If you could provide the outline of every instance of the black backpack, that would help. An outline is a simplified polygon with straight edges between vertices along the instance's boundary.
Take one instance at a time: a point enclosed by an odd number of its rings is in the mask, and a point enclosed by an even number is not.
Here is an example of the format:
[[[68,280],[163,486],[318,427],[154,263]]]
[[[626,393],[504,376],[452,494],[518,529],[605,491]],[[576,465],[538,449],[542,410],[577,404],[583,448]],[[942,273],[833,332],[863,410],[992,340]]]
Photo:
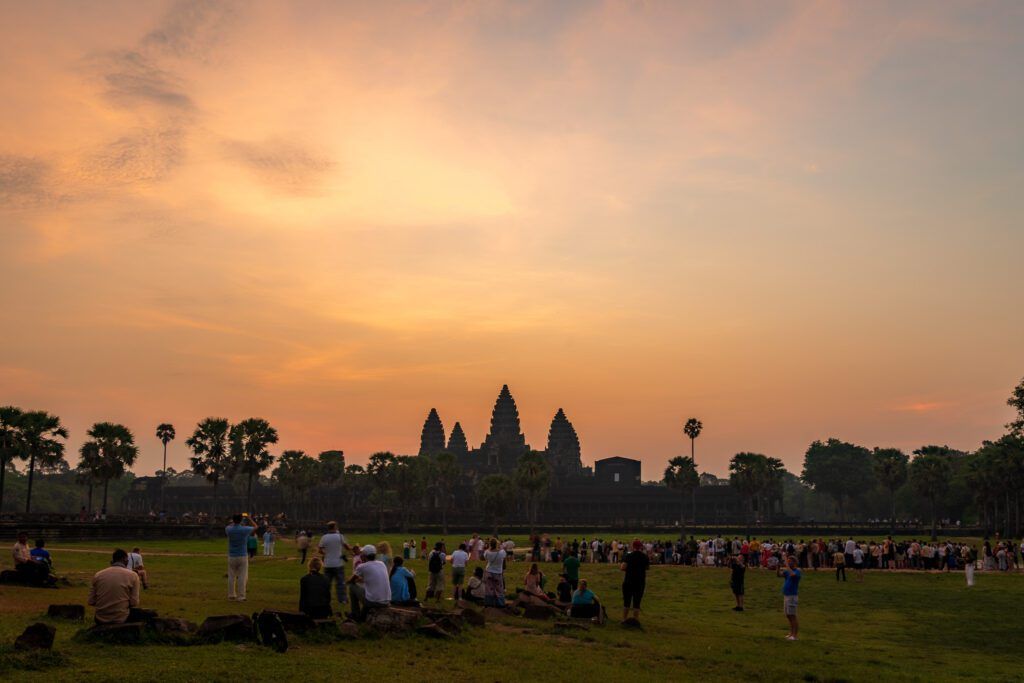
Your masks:
[[[442,571],[443,566],[443,562],[441,557],[441,553],[435,550],[430,556],[428,564],[428,570],[432,573],[438,573]]]
[[[262,644],[282,653],[288,649],[287,637],[283,625],[279,616],[271,612],[264,611],[254,616],[253,620],[257,635]]]

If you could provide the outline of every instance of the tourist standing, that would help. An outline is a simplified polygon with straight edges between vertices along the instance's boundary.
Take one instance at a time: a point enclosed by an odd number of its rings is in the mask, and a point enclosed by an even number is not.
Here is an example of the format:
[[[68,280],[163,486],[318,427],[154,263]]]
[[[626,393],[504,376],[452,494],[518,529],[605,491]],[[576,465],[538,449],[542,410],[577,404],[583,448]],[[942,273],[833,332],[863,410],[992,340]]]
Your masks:
[[[491,538],[489,548],[483,555],[486,562],[485,585],[485,604],[489,606],[505,607],[504,566],[507,552],[499,547],[497,538]]]
[[[789,623],[790,631],[786,638],[787,640],[796,641],[798,637],[798,621],[797,616],[799,583],[802,575],[797,566],[796,557],[790,555],[786,558],[785,569],[781,564],[777,570],[777,575],[784,579],[782,591],[784,600],[784,613]]]
[[[306,564],[306,561],[308,550],[310,543],[310,537],[305,531],[301,531],[297,539],[297,549],[300,553],[300,557],[299,564]]]
[[[225,529],[228,540],[228,600],[234,600],[245,601],[248,571],[248,544],[250,540],[255,541],[254,528],[250,526],[242,524],[242,514],[234,514],[231,523]]]
[[[466,544],[464,543],[459,545],[458,549],[452,553],[451,560],[452,566],[453,599],[457,602],[462,596],[462,587],[465,577],[467,563],[469,559],[469,555],[466,551]]]
[[[632,550],[625,556],[620,568],[625,574],[622,586],[623,601],[624,605],[623,612],[623,623],[628,621],[631,608],[633,613],[632,620],[638,622],[640,613],[641,601],[646,587],[646,574],[650,565],[650,561],[642,543],[639,539],[635,539],[632,544]]]
[[[845,560],[845,554],[837,549],[833,555],[833,564],[835,569],[837,582],[841,580],[846,583]]]
[[[426,593],[426,600],[433,598],[439,602],[443,599],[444,592],[444,568],[447,559],[441,542],[436,542],[434,548],[428,558],[428,585]]]
[[[348,548],[344,536],[338,531],[336,522],[332,521],[327,524],[327,532],[321,537],[318,547],[324,566],[324,574],[328,581],[336,586],[338,601],[343,604],[348,600],[344,586],[345,581],[344,566],[345,559],[343,553],[344,549]]]
[[[263,535],[264,551],[264,555],[270,557],[274,555],[274,527],[268,527]]]
[[[579,580],[580,561],[575,550],[573,548],[563,562],[563,568],[567,579],[574,592],[578,588]]]
[[[148,589],[148,576],[139,547],[134,547],[132,551],[128,555],[127,567],[138,575],[141,581],[143,589]]]
[[[731,558],[731,566],[730,587],[735,598],[736,606],[732,609],[735,611],[744,611],[745,575],[746,568],[744,559],[745,555],[741,554]]]

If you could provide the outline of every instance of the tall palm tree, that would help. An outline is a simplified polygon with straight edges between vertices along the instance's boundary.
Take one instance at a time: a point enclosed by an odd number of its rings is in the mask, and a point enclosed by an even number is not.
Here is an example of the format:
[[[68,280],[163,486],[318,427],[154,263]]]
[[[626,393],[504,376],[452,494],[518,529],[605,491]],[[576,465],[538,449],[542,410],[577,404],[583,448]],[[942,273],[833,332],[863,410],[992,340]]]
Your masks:
[[[88,488],[88,496],[87,500],[88,508],[91,514],[93,507],[93,491],[96,482],[102,479],[102,467],[103,467],[101,450],[95,441],[86,441],[80,448],[80,458],[76,468],[78,482],[86,484]]]
[[[695,498],[695,491],[699,484],[699,477],[693,457],[677,456],[670,460],[663,476],[663,482],[668,488],[678,491],[680,496],[680,538],[685,537],[685,504],[687,491]],[[696,522],[696,518],[694,513],[694,525]],[[693,506],[695,512],[695,502]]]
[[[67,439],[68,431],[60,422],[60,418],[43,411],[27,411],[19,418],[21,447],[19,451],[19,458],[29,460],[29,473],[26,500],[26,514],[31,512],[31,498],[34,474],[37,465],[44,468],[55,467],[63,460],[65,445],[60,439]]]
[[[695,464],[695,441],[701,433],[703,428],[702,422],[696,418],[689,418],[685,424],[683,429],[684,433],[691,441],[691,459],[693,459]]]
[[[286,450],[281,453],[277,460],[277,465],[271,475],[289,495],[293,517],[297,520],[300,516],[299,503],[300,493],[308,490],[316,481],[314,469],[318,462],[300,450]]]
[[[411,515],[422,501],[424,488],[427,483],[427,471],[431,461],[429,457],[409,456],[397,456],[393,466],[392,484],[396,494],[401,514],[401,530],[403,534],[407,531]]]
[[[907,481],[909,457],[900,450],[895,448],[876,448],[873,452],[873,467],[875,475],[882,486],[889,492],[891,505],[890,516],[890,533],[895,534],[896,506],[896,491]]]
[[[493,522],[493,533],[497,537],[499,529],[499,522],[507,515],[515,501],[515,484],[509,476],[501,474],[492,474],[483,478],[479,486],[477,494],[478,500],[483,509]]]
[[[267,445],[278,443],[278,433],[266,420],[258,418],[249,418],[233,426],[230,431],[231,451],[235,474],[242,473],[247,475],[246,511],[252,514],[252,486],[253,478],[258,476],[273,464],[275,457],[268,452]]]
[[[168,443],[176,438],[175,428],[172,424],[166,423],[161,423],[156,430],[156,437],[162,442],[163,448],[163,464],[161,478],[161,504],[160,502],[161,511],[165,511],[165,501],[164,490],[166,486],[167,472],[167,447]]]
[[[396,456],[389,452],[379,452],[371,455],[366,469],[366,473],[373,488],[373,495],[376,500],[378,511],[378,524],[380,533],[384,531],[384,510],[388,494],[391,489],[396,460]]]
[[[190,459],[190,463],[192,472],[207,479],[213,486],[213,504],[211,512],[211,519],[218,514],[218,489],[219,481],[230,472],[231,462],[229,447],[229,421],[224,418],[209,417],[197,424],[192,436],[185,441],[194,454]]]
[[[448,451],[440,453],[433,458],[432,466],[430,472],[431,488],[438,501],[442,517],[443,534],[448,534],[448,514],[454,502],[454,487],[461,473],[456,456]]]
[[[319,482],[327,490],[327,502],[329,507],[337,504],[339,490],[342,486],[344,480],[345,468],[344,452],[340,450],[322,451],[318,456],[320,477]],[[335,516],[328,513],[329,518]]]
[[[760,454],[743,452],[734,455],[729,464],[730,484],[736,489],[739,494],[747,499],[749,512],[748,525],[748,535],[749,533],[749,522],[753,520],[755,512],[755,500],[759,500],[767,480],[766,456]]]
[[[909,477],[917,492],[929,500],[932,524],[931,533],[932,540],[937,539],[937,500],[947,491],[952,472],[948,458],[933,452],[924,452],[928,447],[924,449],[918,449],[909,469]]]
[[[515,485],[526,494],[527,502],[527,510],[532,536],[535,532],[536,522],[540,500],[548,489],[551,481],[551,470],[543,454],[537,451],[528,451],[520,457],[515,475]]]
[[[22,446],[20,427],[20,423],[23,413],[19,408],[12,406],[0,407],[0,512],[3,508],[3,499],[6,471],[14,459],[19,456]]]
[[[91,440],[85,443],[96,451],[90,451],[89,456],[99,467],[95,471],[97,478],[103,481],[103,498],[102,509],[106,511],[108,500],[108,489],[110,480],[120,478],[134,463],[138,455],[138,448],[135,444],[132,432],[122,424],[104,422],[95,424],[87,433]]]

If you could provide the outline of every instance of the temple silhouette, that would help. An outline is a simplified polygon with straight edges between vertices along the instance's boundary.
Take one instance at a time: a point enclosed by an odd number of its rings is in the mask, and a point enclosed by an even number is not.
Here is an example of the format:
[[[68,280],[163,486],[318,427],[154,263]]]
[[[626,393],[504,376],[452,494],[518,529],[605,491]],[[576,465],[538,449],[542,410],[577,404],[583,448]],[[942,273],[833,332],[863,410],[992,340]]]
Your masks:
[[[702,474],[700,487],[685,496],[661,484],[661,471],[645,482],[640,459],[618,456],[597,459],[591,467],[583,465],[581,439],[565,411],[560,407],[551,420],[543,455],[552,473],[549,488],[539,507],[538,524],[550,529],[611,527],[632,530],[675,527],[684,513],[688,525],[744,524],[750,519],[745,503],[726,481]],[[503,385],[494,403],[488,432],[479,447],[471,449],[462,423],[456,421],[447,435],[441,415],[431,407],[421,429],[418,457],[432,458],[445,451],[455,456],[460,471],[448,520],[459,520],[454,526],[485,530],[488,518],[477,502],[476,489],[483,478],[494,473],[514,477],[520,458],[532,449],[522,430],[518,407],[508,386]],[[370,489],[347,485],[342,493],[325,493],[337,506],[327,513],[350,528],[376,528],[375,507],[363,500]],[[169,515],[211,509],[212,489],[205,480],[195,479],[185,484],[176,482],[165,491]],[[159,502],[160,478],[139,477],[121,503],[124,510],[132,514],[148,514]],[[280,488],[264,479],[254,489],[254,505],[261,511],[295,509],[295,502],[286,500]],[[438,503],[425,494],[425,501],[415,516],[415,526],[435,526],[441,520]],[[229,484],[221,487],[221,511],[241,508],[245,501]],[[527,523],[526,505],[518,504],[503,522],[520,527]],[[775,499],[761,521],[783,520],[781,500]],[[300,507],[298,513],[304,520],[324,511],[312,506]],[[317,496],[317,486],[308,492],[311,501]]]

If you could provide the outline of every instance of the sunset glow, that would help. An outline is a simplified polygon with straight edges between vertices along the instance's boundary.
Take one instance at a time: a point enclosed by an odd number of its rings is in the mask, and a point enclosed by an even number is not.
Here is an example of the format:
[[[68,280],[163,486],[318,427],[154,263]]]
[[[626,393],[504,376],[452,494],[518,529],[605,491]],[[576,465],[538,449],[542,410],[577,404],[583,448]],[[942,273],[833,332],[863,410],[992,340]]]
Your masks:
[[[415,453],[428,409],[436,407],[447,429],[460,420],[472,448],[482,442],[497,392],[507,382],[519,407],[528,444],[543,449],[551,417],[562,407],[580,435],[585,465],[614,454],[640,458],[646,479],[658,479],[668,457],[690,451],[681,426],[692,415],[705,423],[695,451],[699,468],[723,475],[732,454],[749,450],[780,458],[797,473],[808,442],[833,436],[872,447],[940,443],[967,450],[1000,435],[1011,414],[1005,398],[1024,372],[1020,267],[1024,246],[1024,3],[762,3],[590,2],[458,3],[4,2],[0,5],[0,309],[0,402],[60,414],[76,450],[90,424],[107,419],[132,427],[142,450],[135,472],[151,472],[161,464],[155,425],[171,421],[182,435],[204,416],[265,417],[281,432],[279,449],[344,450],[349,463],[363,463],[375,450]],[[169,447],[169,465],[183,469],[188,455],[180,439]]]

